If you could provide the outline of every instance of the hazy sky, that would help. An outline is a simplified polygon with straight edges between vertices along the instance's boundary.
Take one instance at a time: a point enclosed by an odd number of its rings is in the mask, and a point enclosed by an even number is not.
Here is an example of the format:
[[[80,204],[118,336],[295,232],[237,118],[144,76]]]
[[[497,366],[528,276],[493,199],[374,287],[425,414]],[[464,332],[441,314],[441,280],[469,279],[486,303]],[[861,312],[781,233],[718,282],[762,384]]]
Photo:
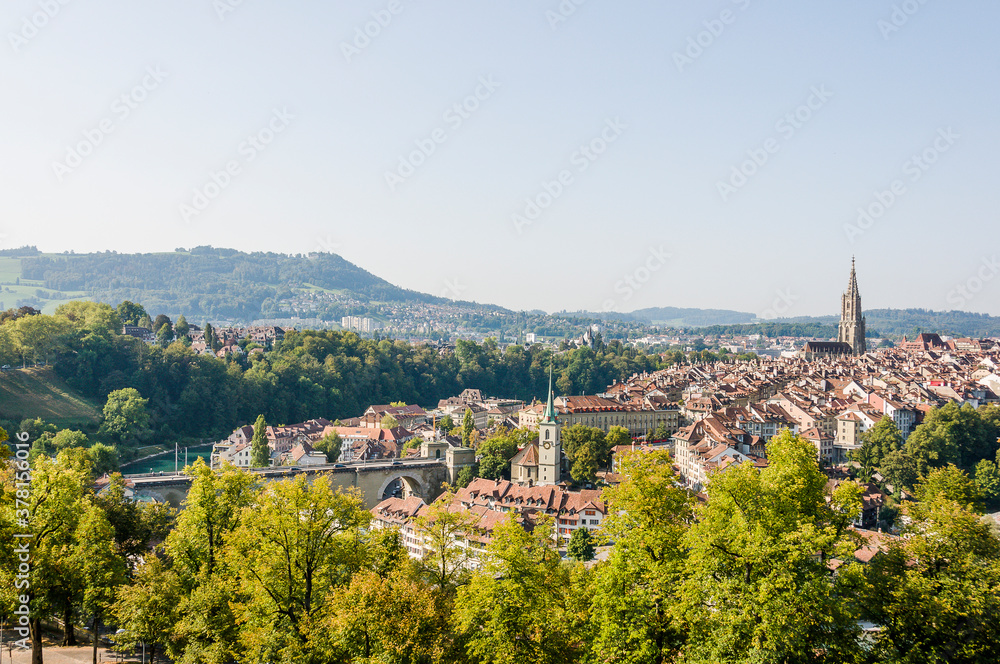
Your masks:
[[[425,292],[517,308],[630,310],[652,306],[732,308],[767,316],[836,314],[855,253],[864,307],[918,307],[1000,313],[999,173],[1000,2],[911,0],[632,2],[620,0],[420,1],[168,0],[126,3],[101,0],[7,0],[0,11],[5,43],[0,48],[0,247],[36,244],[44,251],[164,251],[201,244],[290,253],[331,250],[393,283]]]

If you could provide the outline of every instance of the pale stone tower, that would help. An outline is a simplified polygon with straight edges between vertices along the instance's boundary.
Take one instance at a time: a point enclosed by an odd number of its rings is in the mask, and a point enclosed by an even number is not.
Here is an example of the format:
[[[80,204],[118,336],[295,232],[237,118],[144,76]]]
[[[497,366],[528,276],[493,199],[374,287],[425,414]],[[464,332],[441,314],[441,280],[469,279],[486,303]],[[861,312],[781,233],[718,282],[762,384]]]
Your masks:
[[[842,302],[841,319],[839,325],[838,341],[849,344],[854,355],[861,355],[867,352],[865,333],[866,333],[866,321],[862,313],[861,300],[856,277],[854,258],[852,256],[852,265],[848,288],[842,296]]]
[[[560,434],[560,427],[558,423],[553,401],[554,397],[552,389],[552,369],[550,364],[549,381],[549,391],[547,403],[541,419],[538,425],[539,440],[538,485],[555,485],[561,481],[561,460],[562,456]]]

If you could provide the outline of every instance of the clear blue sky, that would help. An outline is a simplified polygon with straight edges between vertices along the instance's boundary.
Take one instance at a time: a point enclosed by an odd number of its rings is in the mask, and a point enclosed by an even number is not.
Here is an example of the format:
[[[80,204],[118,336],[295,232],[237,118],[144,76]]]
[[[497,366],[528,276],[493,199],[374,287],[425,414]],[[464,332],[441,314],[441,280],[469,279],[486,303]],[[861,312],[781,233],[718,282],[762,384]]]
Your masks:
[[[686,3],[534,0],[511,2],[183,0],[125,3],[102,0],[10,0],[0,11],[0,135],[0,246],[36,244],[45,251],[162,251],[201,244],[291,253],[328,249],[403,287],[515,308],[628,310],[652,306],[731,308],[766,315],[836,314],[854,253],[864,306],[970,310],[1000,315],[1000,269],[989,260],[1000,251],[998,166],[1000,87],[1000,5],[994,1],[878,0]],[[549,206],[518,231],[511,215],[529,213],[526,198]],[[858,226],[858,207],[881,211],[881,216]],[[409,158],[420,142],[432,154]]]

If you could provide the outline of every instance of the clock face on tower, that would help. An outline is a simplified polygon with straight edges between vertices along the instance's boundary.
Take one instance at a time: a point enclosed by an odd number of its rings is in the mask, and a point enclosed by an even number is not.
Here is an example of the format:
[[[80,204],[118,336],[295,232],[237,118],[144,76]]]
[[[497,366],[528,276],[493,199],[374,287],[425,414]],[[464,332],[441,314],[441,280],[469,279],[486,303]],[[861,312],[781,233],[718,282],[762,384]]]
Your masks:
[[[550,449],[551,447],[551,443],[547,441],[543,444],[543,447],[546,449]]]

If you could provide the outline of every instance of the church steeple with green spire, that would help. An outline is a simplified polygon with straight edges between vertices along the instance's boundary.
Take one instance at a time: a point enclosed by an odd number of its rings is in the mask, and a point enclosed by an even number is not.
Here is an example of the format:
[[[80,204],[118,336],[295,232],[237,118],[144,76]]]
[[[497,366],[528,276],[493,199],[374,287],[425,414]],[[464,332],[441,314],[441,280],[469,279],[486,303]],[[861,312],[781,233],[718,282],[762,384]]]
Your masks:
[[[550,363],[549,380],[549,391],[546,405],[541,419],[538,424],[539,444],[538,475],[537,484],[541,486],[558,484],[561,478],[562,453],[561,448],[560,429],[554,404],[554,393],[552,387],[552,366]]]
[[[556,414],[554,406],[554,398],[552,386],[552,366],[550,363],[549,372],[549,381],[547,403],[542,418],[542,422],[556,422]]]

